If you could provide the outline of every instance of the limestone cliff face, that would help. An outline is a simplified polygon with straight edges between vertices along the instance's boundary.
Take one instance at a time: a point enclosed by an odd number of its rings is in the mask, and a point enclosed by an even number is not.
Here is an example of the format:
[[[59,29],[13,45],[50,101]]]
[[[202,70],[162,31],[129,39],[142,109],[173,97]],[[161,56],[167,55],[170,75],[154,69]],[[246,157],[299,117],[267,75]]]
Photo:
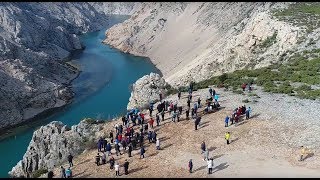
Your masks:
[[[166,90],[166,84],[167,84],[163,78],[158,74],[154,73],[150,73],[150,75],[146,75],[137,80],[132,86],[132,90],[128,105],[127,104],[127,109],[130,110],[133,108],[147,108],[150,102],[153,102],[160,99],[159,94],[162,93],[164,97]]]
[[[162,72],[166,81],[174,86],[185,85],[192,80],[197,82],[225,72],[229,72],[247,67],[252,68],[257,68],[269,65],[271,62],[278,61],[290,51],[297,51],[299,45],[297,41],[304,33],[300,27],[296,27],[286,22],[275,19],[271,14],[272,9],[284,8],[288,6],[288,3],[236,2],[216,2],[164,3],[144,3],[141,9],[137,11],[127,20],[122,23],[118,24],[107,30],[105,42],[123,51],[137,55],[146,56],[150,58]]]
[[[32,139],[22,160],[14,167],[12,169],[9,173],[11,176],[16,177],[24,176],[27,177],[27,172],[30,173],[40,169],[51,169],[59,163],[66,161],[70,152],[74,156],[82,152],[85,148],[85,142],[90,141],[95,141],[101,135],[97,132],[102,128],[103,124],[96,124],[88,123],[85,119],[77,125],[71,127],[71,129],[62,123],[63,122],[54,121],[45,126],[43,126],[39,129],[34,132]]]
[[[72,89],[68,86],[71,80],[77,76],[77,71],[63,62],[62,60],[69,56],[71,51],[83,48],[78,37],[79,34],[104,28],[108,20],[107,14],[125,14],[130,15],[135,8],[139,8],[139,3],[96,3],[92,2],[68,3],[59,2],[49,3],[14,3],[4,2],[0,4],[0,113],[0,129],[12,125],[22,122],[27,119],[31,118],[47,109],[62,106],[69,102],[73,96]]]

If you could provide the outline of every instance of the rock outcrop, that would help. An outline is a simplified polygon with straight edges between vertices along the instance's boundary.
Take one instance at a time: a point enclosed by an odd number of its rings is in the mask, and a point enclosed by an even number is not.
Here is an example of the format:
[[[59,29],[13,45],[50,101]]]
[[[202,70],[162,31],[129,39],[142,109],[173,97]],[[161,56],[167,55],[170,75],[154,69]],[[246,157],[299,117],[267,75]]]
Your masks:
[[[3,2],[0,5],[0,129],[22,122],[48,109],[56,107],[60,107],[70,102],[73,96],[72,90],[69,86],[71,81],[76,77],[78,73],[76,69],[66,64],[63,60],[69,57],[71,51],[83,48],[78,36],[83,33],[102,29],[108,24],[108,14],[124,14],[129,15],[138,8],[140,3],[134,3],[108,2],[104,3],[96,2],[84,3],[86,2],[73,3],[53,2],[33,3],[15,2],[17,3]]]
[[[167,84],[163,78],[158,74],[154,73],[150,73],[150,75],[146,75],[136,81],[132,86],[132,90],[128,105],[127,104],[127,109],[130,110],[133,108],[147,108],[150,102],[154,102],[160,99],[159,94],[162,93],[164,97],[164,95],[166,91],[166,86]]]
[[[290,55],[289,51],[295,52],[299,50],[303,51],[306,47],[299,46],[299,39],[305,35],[302,27],[298,27],[288,22],[279,20],[272,15],[272,11],[288,7],[289,3],[257,2],[191,2],[189,3],[159,2],[157,3],[144,3],[141,9],[133,14],[130,19],[114,26],[106,31],[106,38],[104,42],[109,44],[125,52],[137,55],[149,57],[154,64],[161,70],[166,81],[174,87],[181,85],[187,85],[191,80],[196,82],[207,79],[213,76],[245,68],[258,68],[270,65],[273,62],[279,61]],[[302,41],[307,42],[309,38],[302,39]]]
[[[27,177],[27,171],[31,176],[31,173],[36,171],[40,169],[52,169],[58,164],[67,160],[67,156],[68,156],[70,152],[73,156],[78,154],[82,152],[86,147],[86,143],[96,141],[100,136],[99,132],[104,124],[97,124],[90,120],[86,119],[81,121],[78,125],[72,126],[71,129],[62,123],[63,122],[54,121],[42,127],[34,132],[32,139],[22,160],[14,167],[12,169],[9,173],[11,176],[16,177],[24,176]]]

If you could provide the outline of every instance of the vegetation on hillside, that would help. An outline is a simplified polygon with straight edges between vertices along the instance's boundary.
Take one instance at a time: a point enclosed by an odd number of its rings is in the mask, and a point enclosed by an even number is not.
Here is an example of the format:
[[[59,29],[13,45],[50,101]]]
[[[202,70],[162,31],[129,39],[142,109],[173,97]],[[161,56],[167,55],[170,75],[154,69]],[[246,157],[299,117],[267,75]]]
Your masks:
[[[33,177],[31,178],[37,178],[44,174],[48,172],[48,171],[49,170],[45,169],[41,168],[43,169],[39,169],[33,172],[31,176]]]
[[[212,85],[216,85],[219,87],[224,87],[231,90],[235,93],[242,94],[241,85],[244,83],[252,83],[262,87],[264,91],[268,92],[288,94],[292,96],[296,96],[302,98],[315,99],[320,97],[320,89],[312,89],[310,85],[320,85],[320,56],[315,53],[320,52],[319,48],[316,50],[308,51],[304,51],[301,55],[297,53],[296,55],[291,56],[288,62],[284,64],[280,63],[273,64],[267,67],[252,70],[246,69],[238,70],[231,73],[225,73],[219,76],[216,76],[200,82],[196,83],[194,87],[197,91],[197,89],[207,88]],[[188,87],[178,87],[182,91],[187,91]],[[302,85],[294,87],[291,83],[298,83]],[[310,54],[318,57],[314,57],[316,58],[307,59],[308,56],[310,58]]]
[[[273,16],[274,16],[280,20],[288,22],[292,24],[293,25],[298,26],[300,27],[305,26],[308,33],[312,32],[313,30],[320,27],[320,2],[297,2],[297,3],[289,5],[289,7],[285,9],[278,9],[273,11]]]

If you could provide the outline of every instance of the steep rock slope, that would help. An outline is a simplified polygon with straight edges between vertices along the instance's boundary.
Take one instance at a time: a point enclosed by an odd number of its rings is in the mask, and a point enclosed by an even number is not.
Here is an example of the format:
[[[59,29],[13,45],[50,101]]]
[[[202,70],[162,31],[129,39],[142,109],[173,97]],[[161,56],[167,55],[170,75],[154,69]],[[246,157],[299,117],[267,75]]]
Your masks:
[[[192,80],[197,82],[222,73],[244,68],[257,68],[266,66],[286,55],[288,51],[293,49],[298,46],[297,40],[305,33],[301,28],[284,21],[280,21],[272,16],[271,10],[288,7],[289,3],[235,2],[209,2],[175,3],[145,3],[141,9],[132,15],[130,19],[118,24],[107,30],[105,42],[125,52],[143,56],[148,56],[162,72],[166,81],[174,86],[185,85]]]
[[[83,48],[78,37],[79,34],[100,29],[104,27],[108,21],[108,14],[130,14],[140,4],[130,3],[86,3],[82,2],[78,3],[64,3],[60,2],[50,3],[14,3],[4,2],[0,4],[0,85],[0,129],[12,125],[22,122],[47,109],[62,106],[69,102],[73,95],[71,88],[68,86],[71,80],[77,76],[77,70],[62,61],[69,56],[71,51]]]
[[[59,163],[66,161],[69,154],[76,155],[83,151],[85,148],[85,142],[90,141],[95,141],[100,136],[99,132],[102,127],[102,124],[95,124],[90,122],[90,120],[83,120],[77,125],[71,127],[71,129],[62,123],[57,121],[54,121],[45,126],[43,126],[39,129],[34,132],[32,139],[23,158],[9,173],[11,176],[18,177],[22,176],[27,177],[33,172],[40,169],[51,169]]]

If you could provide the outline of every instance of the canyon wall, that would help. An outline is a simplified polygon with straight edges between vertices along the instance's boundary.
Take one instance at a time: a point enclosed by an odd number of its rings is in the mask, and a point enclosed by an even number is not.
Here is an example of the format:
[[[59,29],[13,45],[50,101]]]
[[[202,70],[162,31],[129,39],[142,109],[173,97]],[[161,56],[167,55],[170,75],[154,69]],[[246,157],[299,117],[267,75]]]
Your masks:
[[[287,56],[290,56],[290,51],[303,51],[307,47],[301,47],[299,42],[305,34],[303,28],[291,24],[285,21],[280,21],[272,15],[272,11],[287,8],[290,3],[256,2],[204,2],[176,3],[156,2],[154,3],[144,3],[141,9],[137,11],[127,20],[122,23],[116,25],[106,31],[106,38],[104,42],[112,46],[125,52],[137,55],[149,57],[152,61],[162,72],[166,81],[173,86],[187,85],[191,81],[199,81],[204,80],[216,75],[245,68],[257,68],[267,66],[274,62],[276,62]],[[307,36],[301,41],[308,42]]]
[[[96,2],[85,3],[85,2],[74,3],[68,2],[45,2],[41,3],[35,2],[26,3],[20,2],[13,3],[9,2],[2,2],[0,5],[0,110],[0,129],[23,122],[48,109],[62,106],[72,101],[73,93],[69,83],[77,76],[78,70],[65,63],[65,61],[73,50],[82,49],[83,47],[79,39],[80,34],[105,28],[108,21],[108,14],[116,14],[129,15],[139,7],[140,3],[124,3],[118,2],[114,3],[108,2],[104,3]]]

